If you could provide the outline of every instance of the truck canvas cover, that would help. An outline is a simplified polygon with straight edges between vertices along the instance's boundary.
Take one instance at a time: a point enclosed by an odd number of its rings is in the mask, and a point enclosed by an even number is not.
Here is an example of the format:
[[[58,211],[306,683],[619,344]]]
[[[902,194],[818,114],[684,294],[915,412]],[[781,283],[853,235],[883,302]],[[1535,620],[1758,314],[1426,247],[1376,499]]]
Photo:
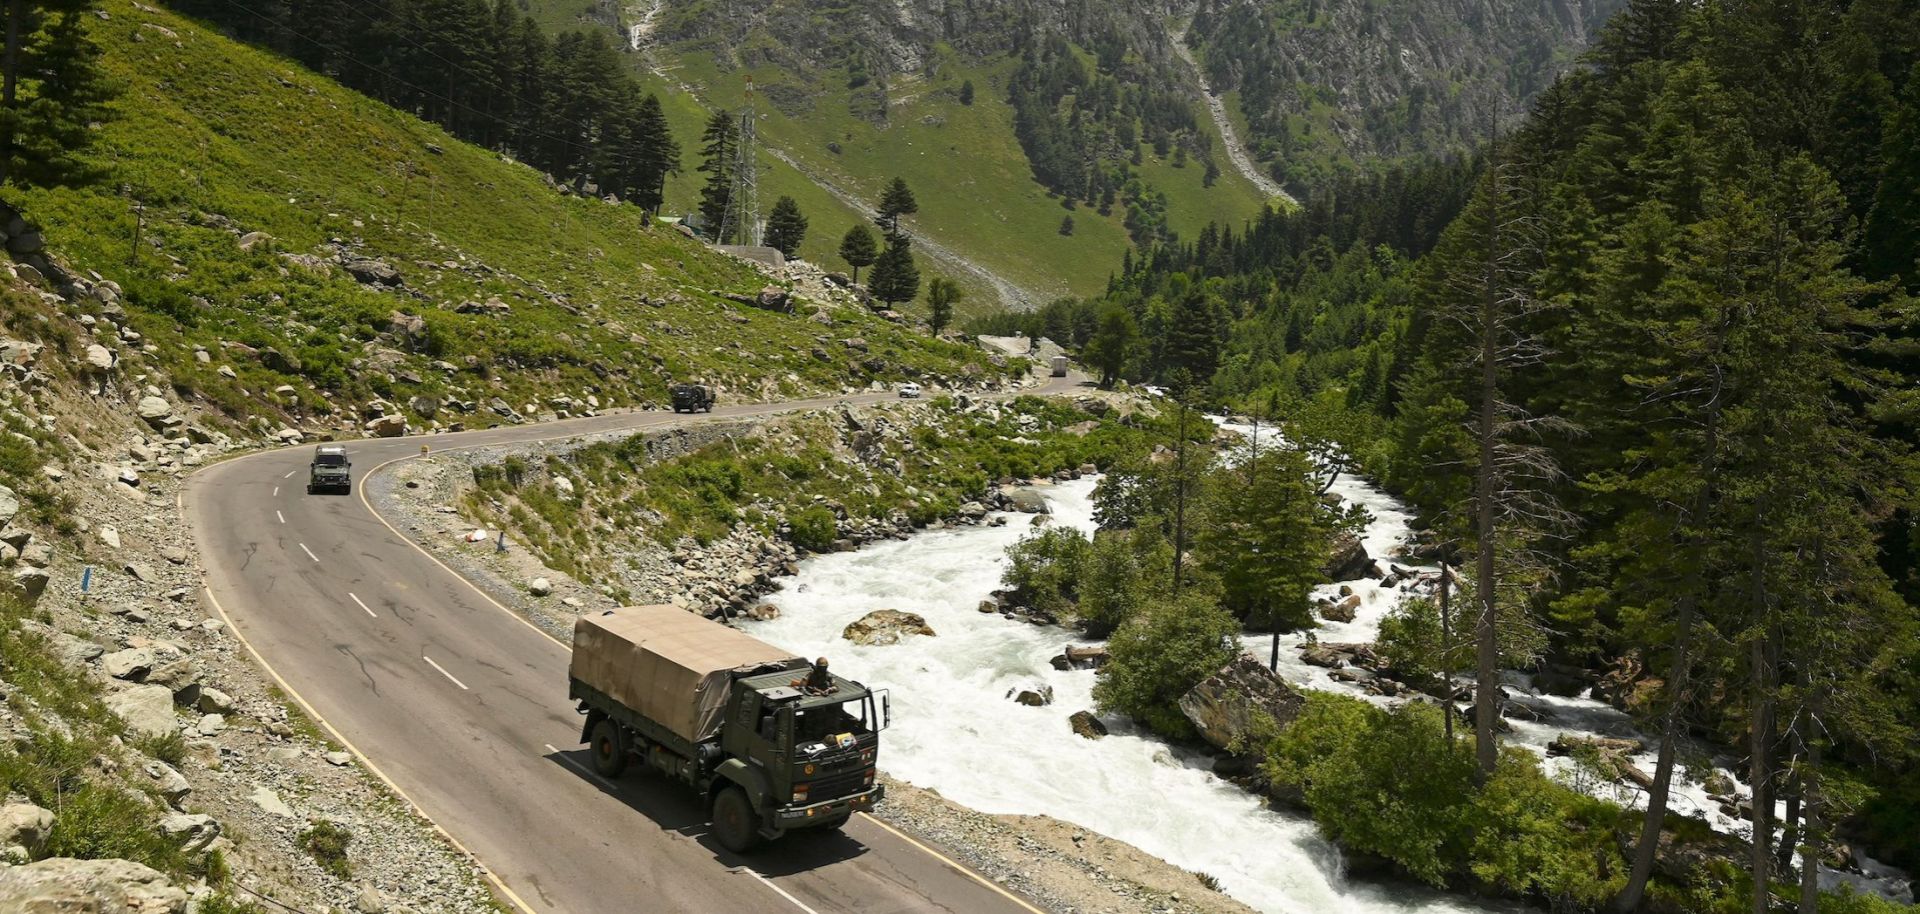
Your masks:
[[[581,617],[576,624],[570,675],[681,737],[697,743],[713,738],[720,730],[730,681],[736,672],[805,666],[804,660],[741,632],[674,606],[641,606]]]

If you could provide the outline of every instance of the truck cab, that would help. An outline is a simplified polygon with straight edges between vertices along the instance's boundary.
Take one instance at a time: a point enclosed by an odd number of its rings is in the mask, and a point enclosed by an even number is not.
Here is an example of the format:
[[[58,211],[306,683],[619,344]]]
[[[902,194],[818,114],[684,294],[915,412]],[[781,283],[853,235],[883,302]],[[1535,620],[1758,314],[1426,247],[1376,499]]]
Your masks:
[[[326,490],[345,494],[351,493],[351,463],[344,447],[336,445],[320,445],[315,449],[311,463],[307,490],[309,495]]]
[[[885,716],[884,699],[854,681],[833,675],[831,687],[812,689],[796,686],[793,670],[743,679],[735,692],[734,720],[739,724],[722,731],[722,747],[730,761],[722,763],[709,790],[717,836],[732,849],[742,850],[758,842],[752,838],[740,839],[749,823],[757,838],[772,838],[794,829],[841,827],[853,813],[872,809],[884,790],[876,784],[876,759]],[[740,786],[749,801],[748,821],[729,821],[722,794],[733,786]]]
[[[715,398],[712,389],[704,385],[684,383],[677,383],[670,388],[670,396],[674,412],[712,412]]]

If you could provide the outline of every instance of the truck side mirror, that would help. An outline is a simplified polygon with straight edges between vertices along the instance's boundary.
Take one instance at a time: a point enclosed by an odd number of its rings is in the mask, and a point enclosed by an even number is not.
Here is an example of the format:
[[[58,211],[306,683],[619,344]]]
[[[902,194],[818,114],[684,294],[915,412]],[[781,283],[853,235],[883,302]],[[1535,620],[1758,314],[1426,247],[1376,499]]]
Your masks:
[[[880,729],[884,730],[890,726],[890,692],[884,690],[880,693],[881,697],[881,709],[882,709]]]

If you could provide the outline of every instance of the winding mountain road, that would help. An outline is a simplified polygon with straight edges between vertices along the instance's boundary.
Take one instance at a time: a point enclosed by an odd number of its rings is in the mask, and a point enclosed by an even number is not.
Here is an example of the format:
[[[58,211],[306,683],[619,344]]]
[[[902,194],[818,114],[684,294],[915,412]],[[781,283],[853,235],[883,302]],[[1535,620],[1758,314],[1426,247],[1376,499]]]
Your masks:
[[[639,412],[425,437],[349,441],[356,474],[354,496],[306,495],[304,485],[310,445],[253,454],[207,467],[190,477],[182,502],[206,571],[206,596],[265,668],[341,742],[488,869],[500,891],[530,914],[601,914],[605,911],[1038,914],[1037,908],[947,857],[869,817],[860,816],[841,833],[803,836],[744,858],[728,853],[711,838],[694,791],[641,773],[611,783],[592,774],[579,740],[580,720],[565,693],[569,649],[493,601],[389,526],[361,495],[369,476],[421,452],[541,440],[701,420],[662,412]],[[756,416],[883,399],[886,394],[715,409],[713,418]],[[1038,392],[1061,393],[1075,382],[1057,379]]]

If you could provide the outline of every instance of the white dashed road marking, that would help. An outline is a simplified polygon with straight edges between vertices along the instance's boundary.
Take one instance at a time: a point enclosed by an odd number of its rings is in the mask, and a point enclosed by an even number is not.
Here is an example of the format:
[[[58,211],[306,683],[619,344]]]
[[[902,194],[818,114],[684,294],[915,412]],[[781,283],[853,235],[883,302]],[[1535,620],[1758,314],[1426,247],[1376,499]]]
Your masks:
[[[286,523],[284,516],[282,512],[276,509],[276,515],[281,525]]]
[[[349,597],[371,617],[378,618],[374,611],[372,610],[354,594],[350,592]]]
[[[435,662],[430,658],[423,655],[422,659],[461,689],[464,690],[471,690],[467,686]]]
[[[318,557],[303,543],[299,543],[300,547],[315,563],[319,562]]]

